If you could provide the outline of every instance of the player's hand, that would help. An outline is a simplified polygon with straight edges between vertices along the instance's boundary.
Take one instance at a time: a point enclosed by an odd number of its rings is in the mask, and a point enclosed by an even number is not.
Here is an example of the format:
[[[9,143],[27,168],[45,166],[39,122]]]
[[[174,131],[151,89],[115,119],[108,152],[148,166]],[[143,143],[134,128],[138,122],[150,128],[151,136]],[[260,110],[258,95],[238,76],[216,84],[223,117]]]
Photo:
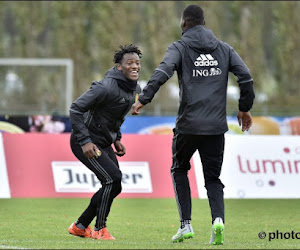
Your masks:
[[[144,106],[145,105],[143,105],[138,101],[137,101],[132,105],[131,110],[131,114],[133,115],[137,115],[141,112],[138,110]]]
[[[116,149],[115,153],[116,155],[121,157],[122,156],[126,154],[126,149],[124,145],[119,141],[116,141],[114,144],[115,149]]]
[[[243,131],[248,131],[252,125],[252,117],[250,113],[251,112],[245,112],[239,111],[237,117],[239,125],[240,126],[242,126],[242,131],[245,132]]]
[[[82,150],[85,157],[90,158],[96,157],[96,158],[100,156],[101,154],[101,152],[95,144],[91,142],[89,142],[87,143],[82,146]]]

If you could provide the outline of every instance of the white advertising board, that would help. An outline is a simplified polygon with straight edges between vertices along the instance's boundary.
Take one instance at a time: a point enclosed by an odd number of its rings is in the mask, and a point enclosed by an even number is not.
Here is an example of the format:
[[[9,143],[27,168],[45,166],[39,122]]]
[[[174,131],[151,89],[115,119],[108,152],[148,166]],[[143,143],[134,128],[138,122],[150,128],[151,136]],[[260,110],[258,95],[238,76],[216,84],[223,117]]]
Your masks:
[[[60,161],[62,162],[52,162],[52,168],[55,187],[56,192],[83,192],[93,193],[97,191],[101,186],[101,185],[95,174],[80,162]],[[122,179],[122,193],[152,193],[152,185],[149,166],[148,162],[119,162],[120,168],[123,174]]]
[[[223,165],[220,179],[225,186],[224,193],[224,198],[300,198],[300,136],[285,136],[239,135],[225,134],[225,148]],[[193,161],[195,169],[199,196],[201,198],[207,198],[206,190],[204,184],[201,160],[197,151],[193,157]]]

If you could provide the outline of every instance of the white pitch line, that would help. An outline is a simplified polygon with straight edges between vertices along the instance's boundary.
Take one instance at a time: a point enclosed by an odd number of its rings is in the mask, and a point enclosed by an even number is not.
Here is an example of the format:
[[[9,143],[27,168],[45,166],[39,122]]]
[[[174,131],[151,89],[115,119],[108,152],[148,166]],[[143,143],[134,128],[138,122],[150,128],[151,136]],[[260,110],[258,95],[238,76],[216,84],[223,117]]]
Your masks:
[[[26,248],[14,246],[4,245],[0,245],[0,249],[28,249],[30,248]]]

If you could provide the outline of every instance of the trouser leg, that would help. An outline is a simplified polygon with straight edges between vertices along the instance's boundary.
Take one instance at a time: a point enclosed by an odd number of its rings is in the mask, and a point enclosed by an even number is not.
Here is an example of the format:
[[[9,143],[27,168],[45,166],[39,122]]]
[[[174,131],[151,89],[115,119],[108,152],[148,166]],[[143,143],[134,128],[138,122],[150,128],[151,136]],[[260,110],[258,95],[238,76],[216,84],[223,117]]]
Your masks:
[[[75,156],[95,174],[101,183],[102,187],[95,193],[91,199],[89,206],[87,208],[77,220],[85,226],[88,226],[96,215],[96,222],[95,227],[100,228],[104,227],[114,198],[121,192],[122,188],[121,186],[122,174],[119,168],[118,163],[112,148],[110,147],[102,149],[98,145],[98,147],[102,153],[100,157],[88,159],[83,154],[81,147],[73,136],[71,136],[71,147],[73,152]]]
[[[216,135],[202,136],[201,143],[199,143],[198,150],[200,154],[201,160],[203,167],[203,171],[205,183],[205,186],[207,190],[207,194],[209,201],[211,212],[213,222],[216,217],[221,217],[225,222],[224,213],[224,195],[223,190],[224,186],[219,177],[220,177],[223,160],[224,150],[224,134]]]
[[[191,167],[190,163],[190,159],[195,151],[196,149],[189,141],[188,136],[179,134],[174,130],[174,134],[172,146],[173,157],[173,161],[171,169],[171,173],[173,184],[176,201],[180,219],[181,221],[186,220],[191,220],[191,211],[192,207],[191,200],[191,194],[188,176],[188,172]]]

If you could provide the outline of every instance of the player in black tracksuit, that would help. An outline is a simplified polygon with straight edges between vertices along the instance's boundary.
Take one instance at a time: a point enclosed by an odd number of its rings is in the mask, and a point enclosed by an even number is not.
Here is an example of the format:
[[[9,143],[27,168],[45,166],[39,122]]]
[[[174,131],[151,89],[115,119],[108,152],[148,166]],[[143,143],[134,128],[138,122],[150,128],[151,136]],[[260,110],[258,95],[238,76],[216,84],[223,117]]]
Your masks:
[[[194,233],[190,224],[191,216],[191,197],[188,177],[187,173],[190,168],[190,160],[196,149],[200,154],[207,193],[211,210],[212,219],[213,223],[217,217],[222,225],[224,221],[224,210],[223,185],[219,178],[223,159],[224,147],[224,134],[228,129],[226,117],[226,100],[228,76],[230,71],[237,76],[240,89],[238,120],[244,132],[250,128],[252,121],[250,113],[254,98],[253,83],[249,70],[241,58],[231,46],[217,39],[211,30],[204,27],[204,18],[203,11],[198,5],[190,5],[184,10],[181,25],[183,31],[182,39],[170,45],[160,65],[154,72],[147,85],[139,96],[139,101],[132,106],[132,114],[138,114],[140,108],[149,103],[162,85],[177,71],[180,90],[180,105],[177,116],[172,148],[173,154],[173,161],[171,172],[181,224],[177,234],[171,239],[175,242],[181,241],[185,238],[193,237]],[[220,244],[223,240],[215,240],[213,235],[211,243]]]
[[[72,150],[75,156],[92,171],[93,171],[101,183],[102,187],[93,196],[88,207],[82,214],[75,223],[70,226],[69,232],[76,236],[91,237],[97,239],[115,239],[109,233],[106,228],[106,222],[113,200],[121,191],[121,182],[122,176],[115,153],[120,156],[124,155],[126,151],[124,145],[120,142],[121,138],[120,128],[138,93],[140,93],[140,88],[137,82],[140,69],[140,60],[141,52],[135,45],[129,45],[124,47],[120,46],[121,50],[115,53],[114,59],[116,66],[108,71],[102,81],[92,83],[91,88],[73,102],[70,108],[70,118],[72,126],[72,130],[70,142]],[[92,221],[96,217],[95,229],[91,232],[89,225]],[[115,152],[112,147],[113,143],[116,150]]]

